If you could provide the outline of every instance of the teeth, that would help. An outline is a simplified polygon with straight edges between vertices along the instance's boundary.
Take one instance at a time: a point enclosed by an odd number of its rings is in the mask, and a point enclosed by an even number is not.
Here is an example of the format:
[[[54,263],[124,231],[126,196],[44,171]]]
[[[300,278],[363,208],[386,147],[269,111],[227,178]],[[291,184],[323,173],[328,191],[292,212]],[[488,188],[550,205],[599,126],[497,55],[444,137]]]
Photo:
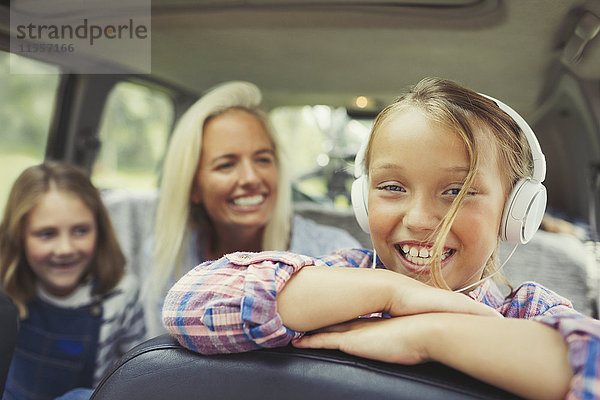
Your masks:
[[[418,265],[427,265],[431,263],[432,251],[428,248],[424,247],[410,246],[408,244],[404,244],[401,249],[407,259],[411,262]],[[449,257],[452,251],[448,251],[441,254],[441,259],[442,261]]]
[[[264,200],[265,196],[259,194],[259,195],[240,197],[233,200],[233,204],[240,206],[252,206],[260,204],[263,200]]]

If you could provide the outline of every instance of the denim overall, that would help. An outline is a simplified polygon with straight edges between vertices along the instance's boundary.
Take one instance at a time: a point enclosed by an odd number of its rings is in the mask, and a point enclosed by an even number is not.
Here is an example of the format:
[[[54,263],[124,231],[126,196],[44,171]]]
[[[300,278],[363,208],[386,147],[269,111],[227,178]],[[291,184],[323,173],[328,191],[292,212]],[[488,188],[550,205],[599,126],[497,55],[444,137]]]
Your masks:
[[[102,307],[99,301],[80,308],[62,308],[43,302],[38,298],[28,304],[29,317],[21,322],[17,344],[12,360],[4,394],[2,400],[33,400],[52,399],[74,388],[81,387],[92,388],[99,334],[102,318]]]

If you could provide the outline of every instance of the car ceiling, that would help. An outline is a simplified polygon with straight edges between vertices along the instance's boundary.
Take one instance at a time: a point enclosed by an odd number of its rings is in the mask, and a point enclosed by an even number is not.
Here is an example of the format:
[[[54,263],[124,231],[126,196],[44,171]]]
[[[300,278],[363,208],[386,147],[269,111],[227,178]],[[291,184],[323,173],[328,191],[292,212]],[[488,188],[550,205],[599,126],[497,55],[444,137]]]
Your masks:
[[[566,42],[573,30],[584,3],[580,1],[456,1],[455,7],[440,7],[440,1],[424,2],[418,7],[412,2],[391,1],[373,2],[331,1],[313,2],[269,1],[227,2],[152,0],[152,73],[164,79],[197,90],[202,90],[222,81],[240,79],[252,81],[264,90],[267,104],[349,104],[354,95],[368,95],[385,104],[392,100],[402,89],[426,76],[438,76],[456,80],[470,87],[505,100],[526,115],[531,114],[543,91],[551,82],[553,71],[565,65],[560,60]],[[600,77],[600,53],[600,44],[585,47],[584,59],[575,66],[578,73],[594,80]]]

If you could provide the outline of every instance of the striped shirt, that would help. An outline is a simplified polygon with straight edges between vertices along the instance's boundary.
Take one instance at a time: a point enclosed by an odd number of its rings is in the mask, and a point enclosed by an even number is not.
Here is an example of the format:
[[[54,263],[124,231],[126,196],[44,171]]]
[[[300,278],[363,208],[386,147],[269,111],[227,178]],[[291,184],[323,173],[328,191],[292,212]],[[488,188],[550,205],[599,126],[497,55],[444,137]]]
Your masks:
[[[203,354],[244,352],[259,348],[283,346],[304,333],[292,331],[284,326],[277,312],[276,296],[295,272],[308,265],[368,268],[372,267],[372,251],[358,249],[345,249],[328,256],[316,258],[283,252],[234,253],[214,262],[206,262],[193,269],[175,284],[166,297],[163,309],[163,321],[167,329],[183,346]],[[591,399],[600,398],[600,321],[584,316],[573,309],[570,301],[534,282],[523,283],[507,297],[503,296],[497,286],[490,281],[486,281],[468,294],[474,300],[489,305],[506,317],[537,320],[559,331],[569,348],[569,357],[574,373],[567,399]]]

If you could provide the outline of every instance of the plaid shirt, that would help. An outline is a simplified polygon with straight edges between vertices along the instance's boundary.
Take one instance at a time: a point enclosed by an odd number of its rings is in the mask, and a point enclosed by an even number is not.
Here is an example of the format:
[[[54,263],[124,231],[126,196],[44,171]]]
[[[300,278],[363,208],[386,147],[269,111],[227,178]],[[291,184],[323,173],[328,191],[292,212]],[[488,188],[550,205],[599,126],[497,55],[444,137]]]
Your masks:
[[[358,249],[345,249],[328,256],[316,258],[284,252],[234,253],[214,262],[207,262],[194,268],[176,283],[167,295],[163,309],[163,321],[168,331],[185,347],[203,354],[244,352],[259,348],[285,346],[294,337],[302,336],[303,332],[294,332],[284,326],[277,312],[276,296],[295,272],[308,265],[368,268],[372,268],[372,251]],[[576,312],[568,300],[533,282],[525,282],[505,298],[495,284],[490,281],[486,281],[468,294],[471,298],[494,308],[506,317],[536,320],[557,329],[569,346],[569,357],[574,373],[567,399],[591,399],[600,398],[600,322]]]

